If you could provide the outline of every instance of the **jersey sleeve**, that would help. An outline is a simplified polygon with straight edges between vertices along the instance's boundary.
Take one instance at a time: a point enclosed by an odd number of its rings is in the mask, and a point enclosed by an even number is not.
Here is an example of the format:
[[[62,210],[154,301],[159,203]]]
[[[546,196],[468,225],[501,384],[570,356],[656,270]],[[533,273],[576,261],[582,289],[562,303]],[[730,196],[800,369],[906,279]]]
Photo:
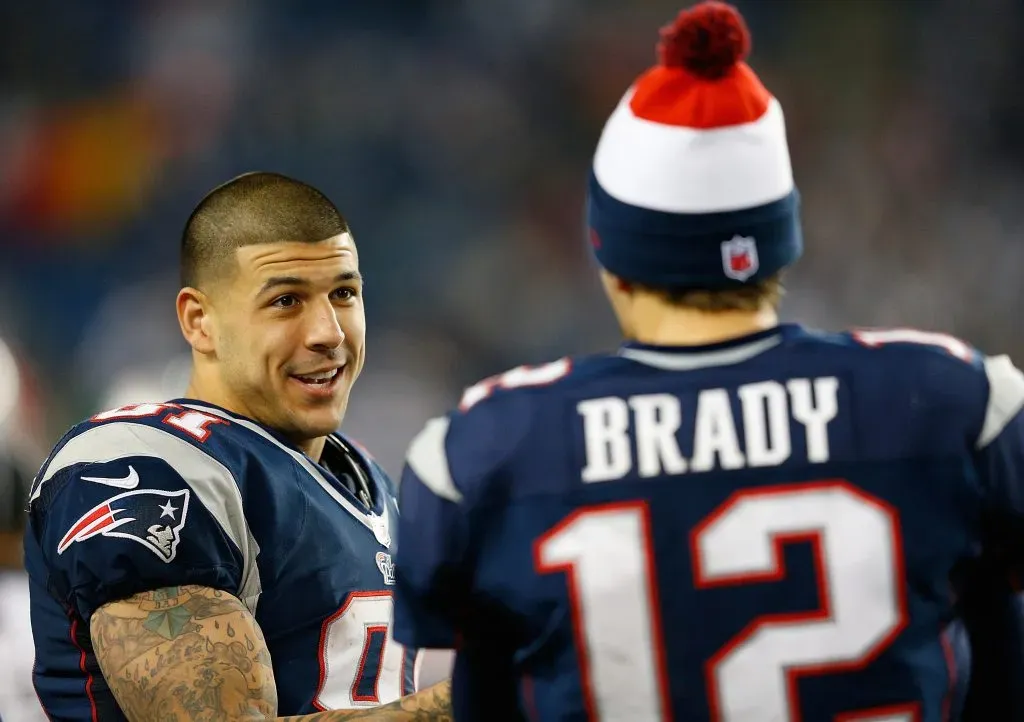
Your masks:
[[[982,502],[981,528],[988,554],[1009,555],[1011,566],[1024,564],[1024,396],[1024,375],[1007,356],[986,356],[965,342],[947,335],[908,329],[883,329],[854,331],[851,336],[863,346],[892,349],[898,375],[925,395],[915,399],[915,403],[928,410],[935,425],[929,430],[954,448],[945,449],[952,455],[964,455]]]
[[[143,591],[169,586],[193,584],[224,590],[246,600],[257,593],[258,575],[254,573],[255,545],[245,523],[240,491],[228,469],[202,449],[159,429],[137,425],[111,424],[96,427],[72,439],[51,458],[38,477],[30,497],[28,551],[41,557],[28,568],[57,600],[85,621],[103,604]]]
[[[464,495],[452,477],[446,447],[451,421],[450,416],[431,419],[410,445],[399,488],[399,529],[395,565],[396,584],[395,593],[394,638],[407,646],[449,649],[457,646],[458,628],[457,607],[469,593],[467,560],[468,526]]]
[[[987,384],[985,409],[980,429],[974,439],[974,466],[988,505],[985,527],[995,543],[1012,556],[1011,563],[1017,565],[1024,563],[1024,374],[1005,356],[984,359],[984,371]]]
[[[410,445],[399,489],[400,520],[396,558],[395,639],[412,647],[453,648],[485,626],[473,622],[485,612],[477,607],[473,587],[475,566],[487,524],[486,509],[494,504],[505,462],[522,441],[526,428],[523,398],[511,394],[482,403],[465,412],[459,411],[430,420]]]

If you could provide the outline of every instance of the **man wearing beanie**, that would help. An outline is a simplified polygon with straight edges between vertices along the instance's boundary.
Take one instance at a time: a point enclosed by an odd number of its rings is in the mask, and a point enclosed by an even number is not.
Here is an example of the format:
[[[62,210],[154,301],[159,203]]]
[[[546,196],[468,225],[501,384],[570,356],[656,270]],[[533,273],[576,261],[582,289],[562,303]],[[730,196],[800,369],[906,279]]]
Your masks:
[[[466,389],[457,410],[429,421],[410,446],[401,488],[394,638],[407,645],[457,649],[453,686],[456,719],[725,722],[938,722],[960,718],[971,664],[964,600],[1024,555],[1024,375],[1005,357],[988,357],[952,336],[902,328],[827,334],[779,321],[780,273],[800,257],[802,238],[781,106],[745,62],[751,39],[739,12],[724,3],[704,2],[682,13],[661,35],[658,65],[638,78],[609,119],[596,151],[589,183],[588,232],[606,292],[627,341],[617,352],[515,369]],[[991,690],[1012,676],[1010,643],[990,631],[980,645]],[[972,719],[1016,719],[1007,698],[987,697],[988,711]],[[1010,601],[1009,591],[995,589],[989,598]]]

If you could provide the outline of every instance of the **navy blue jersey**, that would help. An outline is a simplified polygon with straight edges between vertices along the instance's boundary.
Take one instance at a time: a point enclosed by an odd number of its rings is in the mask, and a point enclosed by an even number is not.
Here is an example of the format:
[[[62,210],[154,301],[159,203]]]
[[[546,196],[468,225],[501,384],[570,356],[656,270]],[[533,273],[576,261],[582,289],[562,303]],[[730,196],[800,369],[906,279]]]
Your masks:
[[[100,606],[142,591],[188,584],[210,587],[236,595],[255,616],[272,655],[281,715],[373,706],[411,692],[414,652],[394,643],[391,635],[393,568],[390,553],[397,515],[392,483],[372,459],[340,435],[329,437],[319,464],[266,428],[208,405],[182,400],[164,404],[141,404],[100,414],[72,429],[56,447],[40,471],[31,492],[25,562],[31,579],[31,612],[36,651],[34,680],[42,704],[52,720],[116,720],[124,718],[101,674],[90,643],[89,619]]]
[[[457,719],[469,721],[521,716],[533,720],[777,722],[938,722],[957,718],[969,669],[970,644],[964,632],[962,597],[987,550],[1001,564],[1024,559],[1024,377],[1006,357],[987,358],[956,338],[906,329],[827,335],[788,325],[730,342],[692,349],[628,344],[617,352],[510,371],[468,389],[458,410],[429,422],[410,447],[401,488],[401,544],[397,553],[395,638],[411,646],[457,647],[454,687]]]

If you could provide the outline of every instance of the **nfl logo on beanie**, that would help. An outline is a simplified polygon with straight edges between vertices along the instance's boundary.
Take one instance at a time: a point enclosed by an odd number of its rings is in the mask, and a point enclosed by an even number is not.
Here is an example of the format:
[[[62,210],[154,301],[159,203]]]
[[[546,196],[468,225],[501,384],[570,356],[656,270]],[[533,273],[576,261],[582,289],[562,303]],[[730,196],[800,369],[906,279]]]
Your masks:
[[[793,180],[782,108],[744,61],[750,50],[750,34],[738,10],[722,2],[704,2],[681,13],[673,24],[661,30],[658,65],[645,72],[631,87],[608,120],[597,147],[589,179],[587,213],[593,250],[600,265],[625,280],[661,288],[725,289],[766,279],[797,260],[802,251],[798,193]]]

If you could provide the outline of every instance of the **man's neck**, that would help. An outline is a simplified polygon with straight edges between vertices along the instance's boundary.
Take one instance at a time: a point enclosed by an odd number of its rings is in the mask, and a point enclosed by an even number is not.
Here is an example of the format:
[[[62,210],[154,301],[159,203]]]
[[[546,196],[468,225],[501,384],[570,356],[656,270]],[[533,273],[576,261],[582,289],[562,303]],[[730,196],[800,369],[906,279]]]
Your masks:
[[[704,312],[693,309],[675,307],[652,309],[647,313],[639,313],[631,335],[634,341],[653,345],[674,346],[703,346],[727,341],[776,327],[779,323],[778,313],[768,305],[757,311]]]
[[[326,442],[326,437],[319,437],[296,444],[308,457],[317,462],[321,460]]]
[[[213,383],[207,383],[202,374],[194,370],[185,391],[185,397],[217,406],[232,413],[251,419],[255,421],[255,417],[245,405],[240,403],[236,398],[224,392],[220,385]]]
[[[262,421],[246,407],[235,399],[222,393],[217,393],[214,387],[207,387],[194,373],[185,392],[185,397],[215,405],[237,415],[245,417],[259,424],[273,428]],[[296,447],[316,462],[320,461],[326,441],[326,437],[318,437],[313,439],[305,439],[301,441],[293,441]],[[280,431],[277,432],[288,438],[286,432]]]

